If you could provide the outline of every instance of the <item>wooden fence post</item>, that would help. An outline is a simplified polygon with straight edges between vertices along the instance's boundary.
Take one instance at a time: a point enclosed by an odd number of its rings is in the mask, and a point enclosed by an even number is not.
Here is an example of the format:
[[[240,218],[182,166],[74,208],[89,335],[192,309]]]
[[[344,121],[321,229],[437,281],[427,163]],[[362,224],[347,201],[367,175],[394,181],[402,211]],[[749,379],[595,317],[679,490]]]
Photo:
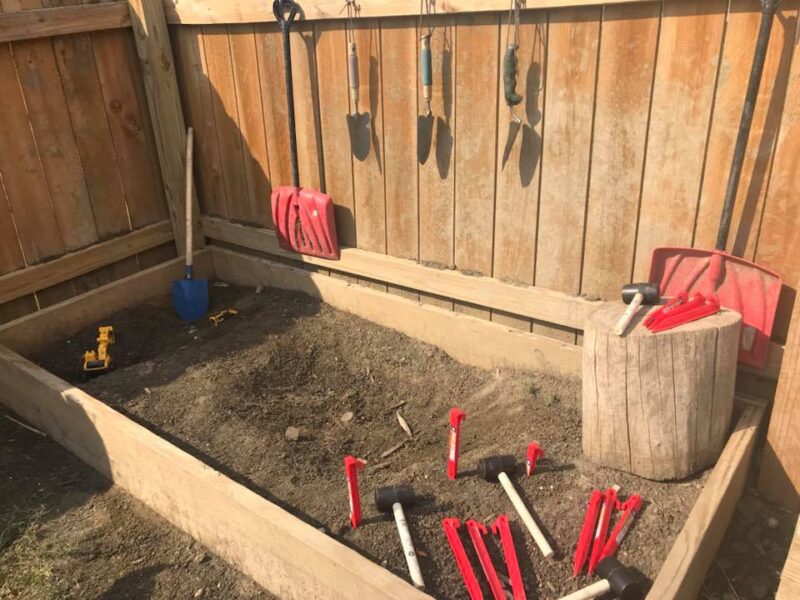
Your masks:
[[[184,171],[186,136],[186,126],[180,98],[174,60],[162,0],[128,0],[133,30],[142,70],[148,104],[152,120],[161,171],[178,254],[184,254],[185,239]],[[195,231],[194,242],[195,248],[203,248],[204,240],[198,226]],[[195,216],[200,214],[196,192],[193,196]]]
[[[786,345],[763,456],[758,486],[759,490],[767,499],[781,504],[793,510],[800,508],[800,436],[800,358],[800,301],[796,300],[794,306]]]

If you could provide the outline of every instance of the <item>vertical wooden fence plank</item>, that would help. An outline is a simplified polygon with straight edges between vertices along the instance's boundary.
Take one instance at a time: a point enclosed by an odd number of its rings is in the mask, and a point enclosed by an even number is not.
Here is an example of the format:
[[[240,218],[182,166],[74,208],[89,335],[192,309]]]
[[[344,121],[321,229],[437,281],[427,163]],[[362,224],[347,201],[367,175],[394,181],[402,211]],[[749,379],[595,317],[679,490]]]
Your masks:
[[[347,42],[343,22],[321,22],[315,24],[317,76],[320,98],[324,99],[319,105],[322,143],[324,154],[324,169],[325,191],[333,198],[338,239],[340,244],[353,247],[357,246],[353,191],[353,171],[347,119],[350,110],[347,77]],[[363,103],[358,109],[364,109]]]
[[[581,260],[592,138],[592,124],[600,29],[601,8],[588,7],[551,11],[549,16],[546,89],[544,115],[544,136],[535,280],[536,285],[569,293],[579,293]],[[534,324],[534,331],[569,341],[575,341],[575,332]]]
[[[661,3],[646,3],[633,6],[606,6],[604,12],[598,70],[596,109],[581,291],[611,300],[619,297],[621,285],[629,281],[633,261],[636,229],[654,67]]]
[[[228,31],[225,26],[203,26],[203,38],[212,98],[212,103],[220,151],[228,212],[225,216],[229,219],[246,222],[253,222],[245,169],[245,157],[243,153],[241,134]]]
[[[204,44],[201,26],[181,26],[174,29],[176,58],[179,81],[183,85],[184,103],[189,113],[189,122],[194,128],[197,161],[199,167],[196,171],[199,177],[200,197],[204,214],[223,216],[227,215],[225,188],[213,109],[213,92],[207,73]]]
[[[725,20],[726,0],[709,0],[705,2],[668,2],[664,4],[652,102],[649,134],[633,278],[638,280],[647,278],[652,250],[663,245],[690,245],[697,205],[720,50]],[[704,58],[689,61],[688,56]]]
[[[266,226],[272,223],[270,203],[269,163],[261,103],[260,79],[254,75],[258,73],[258,64],[254,31],[251,25],[233,26],[229,28],[239,120],[243,149],[246,178],[252,216],[255,223],[261,226]]]
[[[0,275],[25,267],[25,261],[22,252],[3,184],[2,177],[0,175]],[[13,301],[0,304],[0,323],[8,322],[37,310],[35,295],[29,295]]]
[[[420,261],[441,268],[453,268],[454,262],[455,151],[455,133],[457,116],[455,110],[456,64],[456,35],[455,16],[432,18],[429,23],[435,27],[431,39],[432,72],[433,78],[431,105],[434,120],[429,154],[424,163],[418,163],[419,257]],[[453,302],[421,293],[421,301],[452,310]],[[418,102],[417,115],[425,115],[425,104],[421,90],[421,83],[417,81],[416,86]],[[427,31],[428,23],[424,23],[425,32],[417,30],[417,40]]]
[[[547,12],[523,12],[520,20],[519,37],[517,91],[524,99],[515,109],[522,121],[522,125],[512,125],[512,118],[504,99],[502,66],[497,74],[500,93],[497,128],[497,182],[495,208],[493,274],[496,278],[531,285],[534,277],[542,147],[542,112],[547,24]],[[530,331],[531,321],[494,312],[491,320]],[[507,50],[506,26],[501,24],[500,56]]]
[[[729,176],[733,151],[737,135],[761,17],[760,4],[757,0],[734,0],[731,5],[721,61],[700,202],[693,245],[708,249],[715,245],[722,205]],[[763,206],[771,157],[784,104],[789,67],[797,24],[797,0],[780,2],[778,14],[774,22],[743,168],[741,181],[735,203],[727,249],[740,256],[752,256]]]

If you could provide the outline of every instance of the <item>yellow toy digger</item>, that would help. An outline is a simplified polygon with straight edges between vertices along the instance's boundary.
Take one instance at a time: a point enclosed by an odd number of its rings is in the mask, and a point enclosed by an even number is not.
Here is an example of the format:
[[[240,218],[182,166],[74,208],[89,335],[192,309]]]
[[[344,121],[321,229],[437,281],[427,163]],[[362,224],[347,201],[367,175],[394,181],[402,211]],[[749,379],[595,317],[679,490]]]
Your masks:
[[[100,326],[98,330],[97,342],[98,346],[96,351],[92,350],[85,352],[83,358],[83,372],[86,377],[107,372],[113,369],[113,363],[109,347],[115,343],[115,336],[113,326]]]

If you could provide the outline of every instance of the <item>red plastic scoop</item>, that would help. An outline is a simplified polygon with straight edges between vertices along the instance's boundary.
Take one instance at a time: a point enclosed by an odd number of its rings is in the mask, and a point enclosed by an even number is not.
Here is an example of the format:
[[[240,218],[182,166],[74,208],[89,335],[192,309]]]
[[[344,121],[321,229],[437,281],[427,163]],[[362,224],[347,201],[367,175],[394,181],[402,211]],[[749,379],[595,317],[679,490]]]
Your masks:
[[[282,186],[274,189],[271,198],[273,220],[276,227],[276,232],[280,246],[286,249],[314,256],[330,259],[339,259],[340,254],[336,234],[333,203],[329,196],[316,190],[291,186]]]
[[[782,280],[778,274],[761,266],[719,250],[709,250],[675,247],[663,247],[653,251],[649,280],[659,283],[661,297],[675,297],[681,292],[699,292],[707,297],[716,297],[721,306],[739,312],[742,316],[742,328],[738,361],[762,369],[766,364],[773,324],[782,284]]]

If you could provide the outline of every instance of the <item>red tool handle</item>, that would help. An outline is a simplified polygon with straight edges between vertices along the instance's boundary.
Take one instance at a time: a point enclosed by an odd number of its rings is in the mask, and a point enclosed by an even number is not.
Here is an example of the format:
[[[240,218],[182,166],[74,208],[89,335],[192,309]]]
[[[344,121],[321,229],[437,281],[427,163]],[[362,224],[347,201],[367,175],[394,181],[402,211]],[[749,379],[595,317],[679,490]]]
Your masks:
[[[460,525],[459,520],[454,518],[446,518],[442,520],[442,525],[457,564],[469,593],[471,600],[483,600],[483,594],[481,588],[465,550],[458,532]]]
[[[642,499],[640,495],[636,494],[629,497],[627,501],[622,505],[623,513],[613,530],[602,551],[600,560],[613,556],[621,543],[633,522],[635,514],[642,508]]]
[[[358,471],[363,470],[366,464],[366,462],[348,454],[344,459],[345,474],[348,482],[348,489],[350,508],[350,521],[353,528],[357,528],[361,520],[362,515],[358,479]]]
[[[538,459],[543,457],[544,453],[536,441],[535,441],[528,445],[526,456],[526,474],[529,478],[534,471]]]
[[[489,554],[482,536],[488,533],[486,527],[482,524],[470,519],[465,523],[474,547],[486,577],[495,600],[506,600],[504,591]]]
[[[492,533],[500,536],[509,577],[513,594],[513,600],[526,600],[526,595],[523,581],[517,557],[509,521],[506,515],[500,515],[491,526]]]
[[[448,479],[455,480],[457,476],[460,438],[460,431],[461,423],[466,420],[466,412],[454,406],[450,412],[449,440],[448,449],[448,464],[447,471]]]
[[[573,561],[573,574],[576,578],[582,569],[588,556],[593,534],[596,526],[600,508],[603,498],[603,494],[598,490],[593,490],[588,504],[585,519],[579,537]]]
[[[617,496],[618,486],[613,486],[606,490],[602,507],[596,530],[588,568],[588,574],[593,574],[596,567],[599,562],[608,531],[611,518],[617,503]]]

